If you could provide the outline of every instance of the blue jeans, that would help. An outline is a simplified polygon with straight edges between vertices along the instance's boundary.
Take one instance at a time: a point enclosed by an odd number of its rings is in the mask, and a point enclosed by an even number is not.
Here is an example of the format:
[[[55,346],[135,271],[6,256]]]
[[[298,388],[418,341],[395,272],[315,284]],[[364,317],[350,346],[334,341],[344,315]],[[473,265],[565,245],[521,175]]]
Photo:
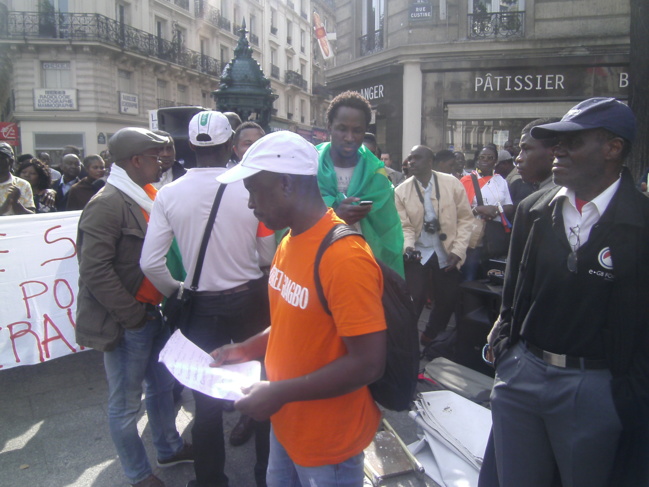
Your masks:
[[[270,444],[270,454],[266,479],[268,487],[362,487],[364,475],[364,453],[362,452],[338,464],[315,467],[305,467],[295,464],[275,436],[271,427]]]
[[[158,355],[169,337],[169,330],[163,323],[158,310],[147,313],[149,320],[141,329],[126,330],[115,350],[104,353],[104,363],[107,376],[109,393],[108,406],[109,428],[125,474],[131,483],[136,483],[148,477],[152,472],[143,443],[138,433],[137,424],[138,414],[141,408],[142,385],[144,381],[146,396],[145,404],[158,459],[167,459],[172,457],[183,448],[183,441],[176,429],[175,420],[176,415],[172,395],[174,381],[173,377],[162,363],[158,362]]]

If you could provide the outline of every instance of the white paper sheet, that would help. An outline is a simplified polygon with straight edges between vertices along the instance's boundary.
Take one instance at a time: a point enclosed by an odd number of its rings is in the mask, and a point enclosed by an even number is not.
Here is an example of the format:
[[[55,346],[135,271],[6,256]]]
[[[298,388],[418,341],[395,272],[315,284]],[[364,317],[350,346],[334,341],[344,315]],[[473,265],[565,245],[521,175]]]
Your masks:
[[[258,361],[252,361],[239,364],[229,365],[214,368],[208,366],[213,361],[210,355],[201,349],[183,335],[180,330],[176,330],[160,353],[159,361],[165,364],[174,377],[184,385],[198,391],[215,398],[231,400],[236,400],[244,396],[240,389],[260,381],[261,365]]]
[[[421,399],[415,402],[417,410],[411,411],[409,415],[423,431],[419,441],[407,446],[410,450],[424,466],[427,475],[441,486],[450,487],[476,487],[480,468],[491,425],[491,416],[488,410],[450,391],[436,391],[422,394]]]

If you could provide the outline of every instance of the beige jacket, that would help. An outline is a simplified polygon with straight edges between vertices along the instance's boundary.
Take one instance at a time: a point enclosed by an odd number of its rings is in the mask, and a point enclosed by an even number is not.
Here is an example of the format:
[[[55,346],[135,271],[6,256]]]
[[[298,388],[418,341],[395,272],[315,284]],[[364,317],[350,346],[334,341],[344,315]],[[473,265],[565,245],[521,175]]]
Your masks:
[[[464,262],[474,220],[465,190],[459,180],[453,176],[444,173],[434,172],[438,180],[440,195],[438,204],[433,180],[431,179],[433,186],[431,193],[431,200],[438,217],[442,232],[448,236],[443,242],[444,247],[448,253],[452,253],[461,258],[458,268]],[[402,224],[404,235],[404,250],[408,247],[414,247],[422,231],[424,215],[424,208],[418,196],[415,186],[416,180],[414,176],[407,179],[395,189],[395,202]]]

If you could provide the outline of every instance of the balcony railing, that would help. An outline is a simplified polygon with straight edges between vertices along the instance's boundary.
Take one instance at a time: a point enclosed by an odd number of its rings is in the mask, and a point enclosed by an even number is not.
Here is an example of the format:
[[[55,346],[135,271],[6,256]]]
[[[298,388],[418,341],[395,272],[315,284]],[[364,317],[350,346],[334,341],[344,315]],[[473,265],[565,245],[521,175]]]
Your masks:
[[[308,87],[308,82],[302,77],[300,73],[291,70],[287,70],[285,74],[285,83],[291,85],[296,86],[306,91],[307,91]]]
[[[279,80],[280,78],[280,71],[279,67],[273,64],[271,64],[271,77],[272,77]]]
[[[231,27],[231,21],[222,16],[221,15],[218,19],[218,27],[219,27],[224,30],[229,31]]]
[[[175,101],[157,98],[157,108],[172,107],[176,106],[176,105]]]
[[[9,12],[6,22],[0,22],[0,37],[19,39],[31,38],[44,39],[60,39],[70,41],[91,41],[105,43],[138,54],[170,62],[217,77],[221,74],[219,62],[215,59],[184,47],[182,43],[169,41],[99,14],[81,13],[68,13],[46,14],[31,12]]]
[[[234,23],[232,25],[232,33],[238,36],[240,35],[240,31],[242,27],[242,25]]]
[[[499,38],[524,37],[525,12],[498,12],[496,13],[476,13],[468,15],[468,37],[480,39],[485,38]]]
[[[360,55],[363,56],[370,55],[381,51],[384,49],[383,40],[383,31],[384,30],[380,29],[371,34],[365,35],[360,38]]]
[[[189,0],[165,0],[168,1],[170,3],[172,3],[184,9],[189,11]]]
[[[254,46],[259,46],[259,39],[258,35],[251,33],[250,36],[250,40],[251,44],[256,45]]]

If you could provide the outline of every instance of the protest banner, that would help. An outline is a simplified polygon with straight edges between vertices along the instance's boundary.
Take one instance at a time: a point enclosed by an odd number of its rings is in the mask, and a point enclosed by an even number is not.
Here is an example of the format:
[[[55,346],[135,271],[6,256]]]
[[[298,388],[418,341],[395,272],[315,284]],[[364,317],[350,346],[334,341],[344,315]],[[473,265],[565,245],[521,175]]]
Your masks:
[[[78,270],[76,240],[77,226],[81,211],[1,217],[0,234],[0,370],[22,365],[36,364],[83,350],[75,341],[74,333],[78,284]]]

